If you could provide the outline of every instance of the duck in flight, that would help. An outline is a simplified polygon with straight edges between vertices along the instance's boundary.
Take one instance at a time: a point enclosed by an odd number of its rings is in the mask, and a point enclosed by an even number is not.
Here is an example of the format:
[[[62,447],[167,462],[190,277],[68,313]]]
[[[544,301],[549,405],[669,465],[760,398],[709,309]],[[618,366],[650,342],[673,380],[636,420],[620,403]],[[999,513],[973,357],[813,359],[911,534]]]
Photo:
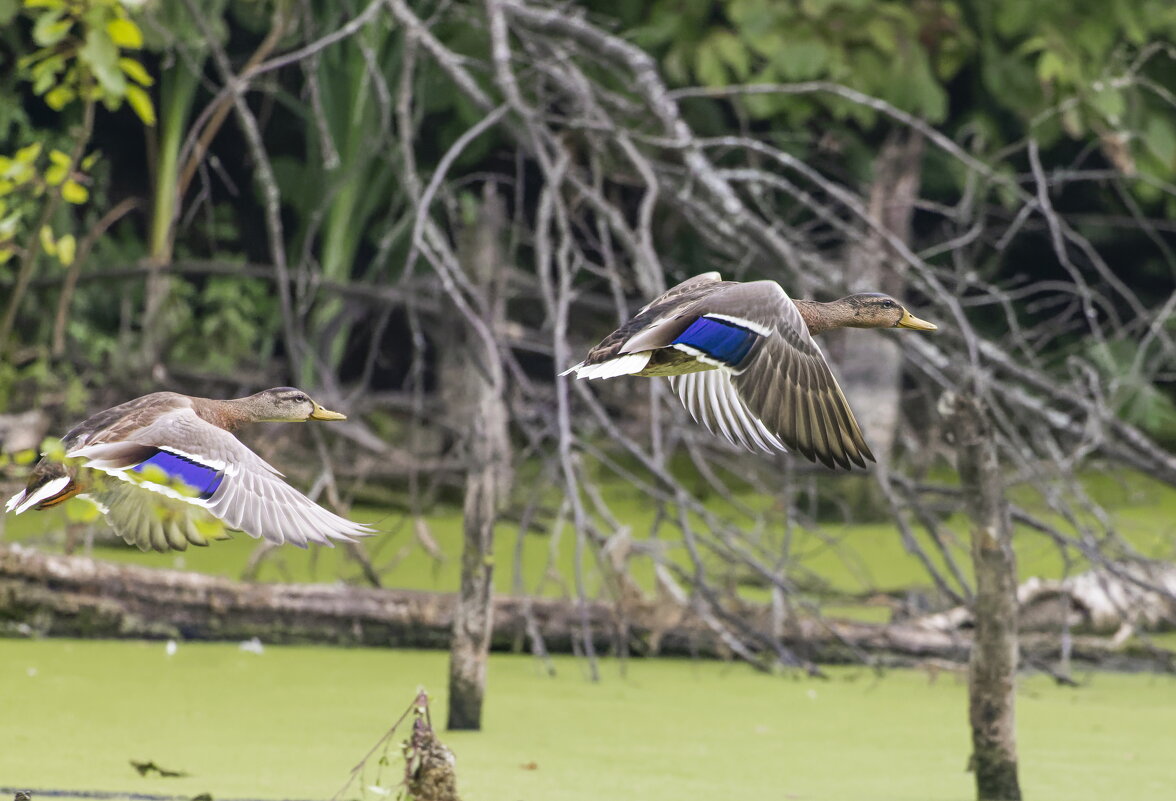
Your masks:
[[[43,456],[34,468],[27,487],[9,499],[4,510],[19,514],[29,509],[48,509],[76,495],[96,504],[119,536],[143,550],[185,550],[189,544],[208,545],[208,538],[222,538],[225,526],[277,544],[287,542],[303,548],[310,542],[329,545],[374,533],[374,529],[330,513],[285,482],[280,473],[235,437],[233,432],[248,423],[346,419],[342,414],[325,409],[299,389],[281,386],[239,399],[217,400],[166,392],[151,393],[95,414],[71,429],[62,439],[60,452]]]
[[[813,336],[837,328],[901,328],[932,332],[937,326],[913,316],[897,300],[880,293],[860,293],[827,303],[791,299],[776,281],[764,280],[748,282],[723,281],[716,271],[683,281],[644,307],[631,319],[589,351],[584,360],[565,371],[581,378],[610,378],[623,375],[666,376],[692,417],[711,431],[746,449],[768,451],[796,450],[810,460],[847,469],[875,461],[851,409]]]

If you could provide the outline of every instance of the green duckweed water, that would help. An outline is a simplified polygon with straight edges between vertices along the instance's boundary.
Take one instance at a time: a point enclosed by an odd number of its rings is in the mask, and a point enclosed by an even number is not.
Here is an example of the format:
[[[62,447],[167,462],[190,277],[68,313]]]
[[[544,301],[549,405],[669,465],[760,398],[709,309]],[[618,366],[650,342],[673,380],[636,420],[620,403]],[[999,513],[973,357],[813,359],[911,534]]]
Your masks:
[[[820,534],[799,529],[792,534],[790,569],[794,578],[810,579],[837,592],[854,593],[929,586],[931,582],[919,560],[907,551],[894,524],[876,523],[826,527]],[[459,510],[436,509],[423,520],[442,557],[436,560],[414,538],[412,521],[401,513],[361,508],[353,511],[354,519],[372,522],[382,532],[365,543],[385,586],[430,591],[455,591],[458,586],[462,536]],[[1123,537],[1148,558],[1176,559],[1176,490],[1139,474],[1120,476],[1093,472],[1086,480],[1088,491],[1111,510],[1111,516]],[[550,534],[529,534],[522,539],[520,571],[514,570],[519,528],[504,523],[496,528],[496,591],[514,593],[517,582],[526,593],[554,596],[573,595],[575,536],[569,528]],[[233,539],[179,553],[142,553],[129,547],[97,547],[93,552],[96,557],[157,567],[180,568],[235,578],[241,577],[258,542],[239,533]],[[340,548],[280,549],[267,555],[256,575],[262,581],[334,581],[339,578],[363,584],[360,567]],[[1014,537],[1021,577],[1062,575],[1065,563],[1050,538],[1019,526]],[[632,487],[608,486],[609,505],[635,538],[647,538],[655,527],[656,511]],[[36,541],[43,532],[65,526],[65,512],[54,511],[4,518],[3,540]],[[665,524],[656,530],[671,559],[687,560],[677,528]],[[653,586],[651,559],[638,557],[629,564],[634,579],[647,589]],[[839,600],[837,613],[868,619],[885,619],[886,609],[847,606]],[[595,595],[603,582],[592,559],[584,566],[587,589]],[[963,571],[968,572],[968,544],[965,538],[949,545]],[[766,595],[761,587],[743,586],[744,596],[759,601]],[[771,499],[749,495],[740,499],[749,506],[761,507]],[[967,531],[966,522],[956,517],[949,521],[957,532]],[[936,551],[923,533],[916,534],[931,554]],[[1071,571],[1084,570],[1080,559],[1070,566]],[[1031,510],[1049,520],[1048,509]],[[82,510],[91,510],[83,501],[75,501]]]
[[[441,734],[457,755],[459,786],[465,801],[665,801],[696,798],[795,799],[802,801],[964,801],[973,797],[971,775],[966,772],[965,688],[957,675],[894,670],[879,678],[861,668],[833,669],[828,680],[757,674],[744,666],[681,660],[630,661],[623,675],[617,661],[604,661],[602,682],[586,681],[582,662],[559,657],[556,677],[547,677],[530,657],[499,655],[492,657],[485,732]],[[208,792],[214,798],[327,799],[343,785],[351,769],[407,706],[420,685],[437,692],[434,719],[444,721],[445,653],[270,647],[258,656],[228,644],[184,644],[169,658],[163,643],[6,640],[0,651],[0,786],[192,795]],[[1099,673],[1082,688],[1058,688],[1042,677],[1022,678],[1018,695],[1018,730],[1023,786],[1027,799],[1166,801],[1172,797],[1176,678]],[[142,778],[129,766],[132,759],[188,772],[184,779]]]
[[[879,679],[863,669],[832,669],[829,681],[760,675],[743,666],[673,660],[631,661],[624,676],[616,662],[605,662],[602,683],[586,682],[581,662],[557,658],[558,676],[549,679],[528,657],[492,657],[485,733],[443,735],[457,754],[460,786],[465,801],[574,801],[596,799],[768,798],[807,801],[947,801],[973,798],[972,777],[963,771],[968,751],[964,687],[953,673],[932,682],[925,672],[894,671]],[[269,647],[259,657],[228,644],[183,644],[168,658],[161,643],[0,640],[0,786],[273,799],[328,799],[345,781],[350,770],[403,710],[421,685],[440,695],[446,680],[445,653]],[[1017,710],[1023,786],[1029,799],[1171,799],[1174,776],[1176,681],[1166,676],[1099,674],[1081,688],[1058,688],[1042,677],[1022,678]],[[926,576],[889,524],[846,526],[831,543],[798,531],[794,543],[796,566],[847,592],[927,584]],[[444,591],[457,588],[460,516],[442,511],[427,518],[431,535],[446,557],[438,563],[413,541],[409,523],[395,514],[358,509],[356,519],[379,520],[384,533],[369,548],[388,586]],[[1136,476],[1128,482],[1101,475],[1091,482],[1100,500],[1110,503],[1125,536],[1148,556],[1172,558],[1176,532],[1176,493]],[[101,558],[239,577],[257,543],[239,535],[231,541],[181,554],[144,554],[125,548],[96,548]],[[342,549],[281,549],[262,563],[261,581],[331,581],[360,574]],[[527,591],[559,596],[566,590],[542,578],[548,565],[570,582],[574,538],[565,531],[558,537],[528,536],[523,541],[522,582]],[[1017,541],[1021,575],[1057,575],[1061,563],[1053,546],[1042,536],[1020,530]],[[4,539],[28,539],[65,521],[59,512],[8,518]],[[516,526],[499,526],[497,589],[512,592]],[[646,503],[619,493],[615,509],[637,537],[647,536],[653,514]],[[181,779],[141,778],[129,765],[131,758],[190,773]],[[886,609],[846,605],[829,611],[862,617],[885,616]],[[636,578],[647,580],[647,565],[633,564]],[[433,714],[444,721],[444,699],[438,697]],[[675,531],[663,528],[660,535],[674,548]],[[589,586],[600,580],[589,563]]]

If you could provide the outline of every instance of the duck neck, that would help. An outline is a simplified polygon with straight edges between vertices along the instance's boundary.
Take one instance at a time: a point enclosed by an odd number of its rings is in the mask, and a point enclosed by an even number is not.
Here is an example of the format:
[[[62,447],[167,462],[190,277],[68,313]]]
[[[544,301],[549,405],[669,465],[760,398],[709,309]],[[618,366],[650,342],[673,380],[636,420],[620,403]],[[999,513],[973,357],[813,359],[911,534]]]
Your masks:
[[[248,398],[221,400],[216,400],[201,398],[192,398],[193,409],[200,418],[229,432],[234,432],[255,420],[247,403]]]
[[[844,327],[851,323],[852,312],[841,301],[825,302],[806,300],[793,300],[807,326],[810,334],[814,336],[829,330]]]

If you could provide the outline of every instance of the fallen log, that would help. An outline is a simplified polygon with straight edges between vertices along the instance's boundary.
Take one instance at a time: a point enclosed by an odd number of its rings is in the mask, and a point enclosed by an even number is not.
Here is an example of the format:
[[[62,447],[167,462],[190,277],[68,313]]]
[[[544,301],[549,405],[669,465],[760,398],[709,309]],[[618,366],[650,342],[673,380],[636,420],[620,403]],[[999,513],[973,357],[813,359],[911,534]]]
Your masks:
[[[1029,578],[1017,588],[1017,598],[1022,630],[1059,630],[1066,627],[1078,632],[1114,635],[1121,638],[1136,630],[1169,631],[1176,629],[1176,564],[1156,562],[1118,566],[1115,570],[1096,569],[1062,579]],[[911,625],[940,630],[954,630],[974,624],[969,607],[963,606],[910,620]]]
[[[454,594],[320,584],[273,584],[236,581],[202,574],[106,562],[85,557],[50,554],[18,545],[0,546],[0,637],[40,636],[241,641],[256,637],[267,643],[447,649],[453,628]],[[969,630],[942,631],[904,623],[886,625],[805,617],[792,626],[784,644],[809,660],[827,664],[861,662],[863,651],[877,665],[967,661],[971,640]],[[622,636],[630,654],[731,657],[725,646],[691,609],[666,601],[628,599],[622,604],[588,601],[585,614],[597,649],[616,653]],[[548,652],[572,652],[582,643],[580,606],[575,600],[495,596],[492,647],[496,650],[534,650],[539,637]],[[1170,652],[1124,644],[1097,637],[1073,637],[1071,658],[1117,668],[1176,669]],[[1031,634],[1022,643],[1025,660],[1046,661],[1060,657],[1060,638],[1051,634]],[[757,630],[770,631],[769,609],[746,605],[737,612]]]
[[[456,595],[328,584],[287,584],[243,582],[197,573],[112,563],[81,556],[51,554],[18,545],[0,546],[0,636],[61,636],[91,638],[169,638],[195,640],[244,640],[255,636],[268,643],[310,643],[417,648],[447,648],[452,631]],[[654,644],[640,650],[676,654],[717,655],[708,630],[690,623],[683,612],[668,612],[651,603],[631,610],[633,619],[626,619],[626,611],[605,603],[588,602],[587,619],[598,644],[606,650],[626,623],[629,636],[653,638]],[[493,645],[497,650],[518,649],[523,636],[541,636],[549,651],[570,652],[582,617],[577,603],[570,600],[496,596]]]

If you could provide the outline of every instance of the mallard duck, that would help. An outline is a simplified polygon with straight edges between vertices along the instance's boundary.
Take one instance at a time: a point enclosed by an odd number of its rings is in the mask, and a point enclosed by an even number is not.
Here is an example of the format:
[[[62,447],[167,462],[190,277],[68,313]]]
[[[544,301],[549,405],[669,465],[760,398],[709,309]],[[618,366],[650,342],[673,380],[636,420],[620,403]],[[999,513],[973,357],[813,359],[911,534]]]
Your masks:
[[[29,509],[48,509],[76,495],[95,503],[120,537],[144,550],[185,550],[188,544],[208,545],[207,533],[216,538],[222,528],[209,515],[229,527],[278,544],[288,542],[304,548],[310,542],[328,545],[373,533],[371,527],[351,522],[322,508],[282,480],[281,474],[231,433],[248,423],[346,419],[342,414],[325,409],[299,389],[281,386],[239,399],[217,400],[166,392],[151,393],[95,414],[70,430],[61,441],[61,453],[46,455],[36,464],[27,487],[9,500],[4,509],[18,514]]]
[[[746,282],[723,281],[716,271],[681,282],[641,309],[638,314],[589,351],[584,360],[565,371],[581,378],[610,378],[622,375],[666,376],[692,417],[714,433],[750,450],[784,451],[791,447],[812,461],[848,469],[875,461],[846,399],[813,336],[835,328],[901,328],[930,331],[938,327],[915,317],[896,300],[881,293],[854,294],[829,303],[791,299],[774,280]]]

